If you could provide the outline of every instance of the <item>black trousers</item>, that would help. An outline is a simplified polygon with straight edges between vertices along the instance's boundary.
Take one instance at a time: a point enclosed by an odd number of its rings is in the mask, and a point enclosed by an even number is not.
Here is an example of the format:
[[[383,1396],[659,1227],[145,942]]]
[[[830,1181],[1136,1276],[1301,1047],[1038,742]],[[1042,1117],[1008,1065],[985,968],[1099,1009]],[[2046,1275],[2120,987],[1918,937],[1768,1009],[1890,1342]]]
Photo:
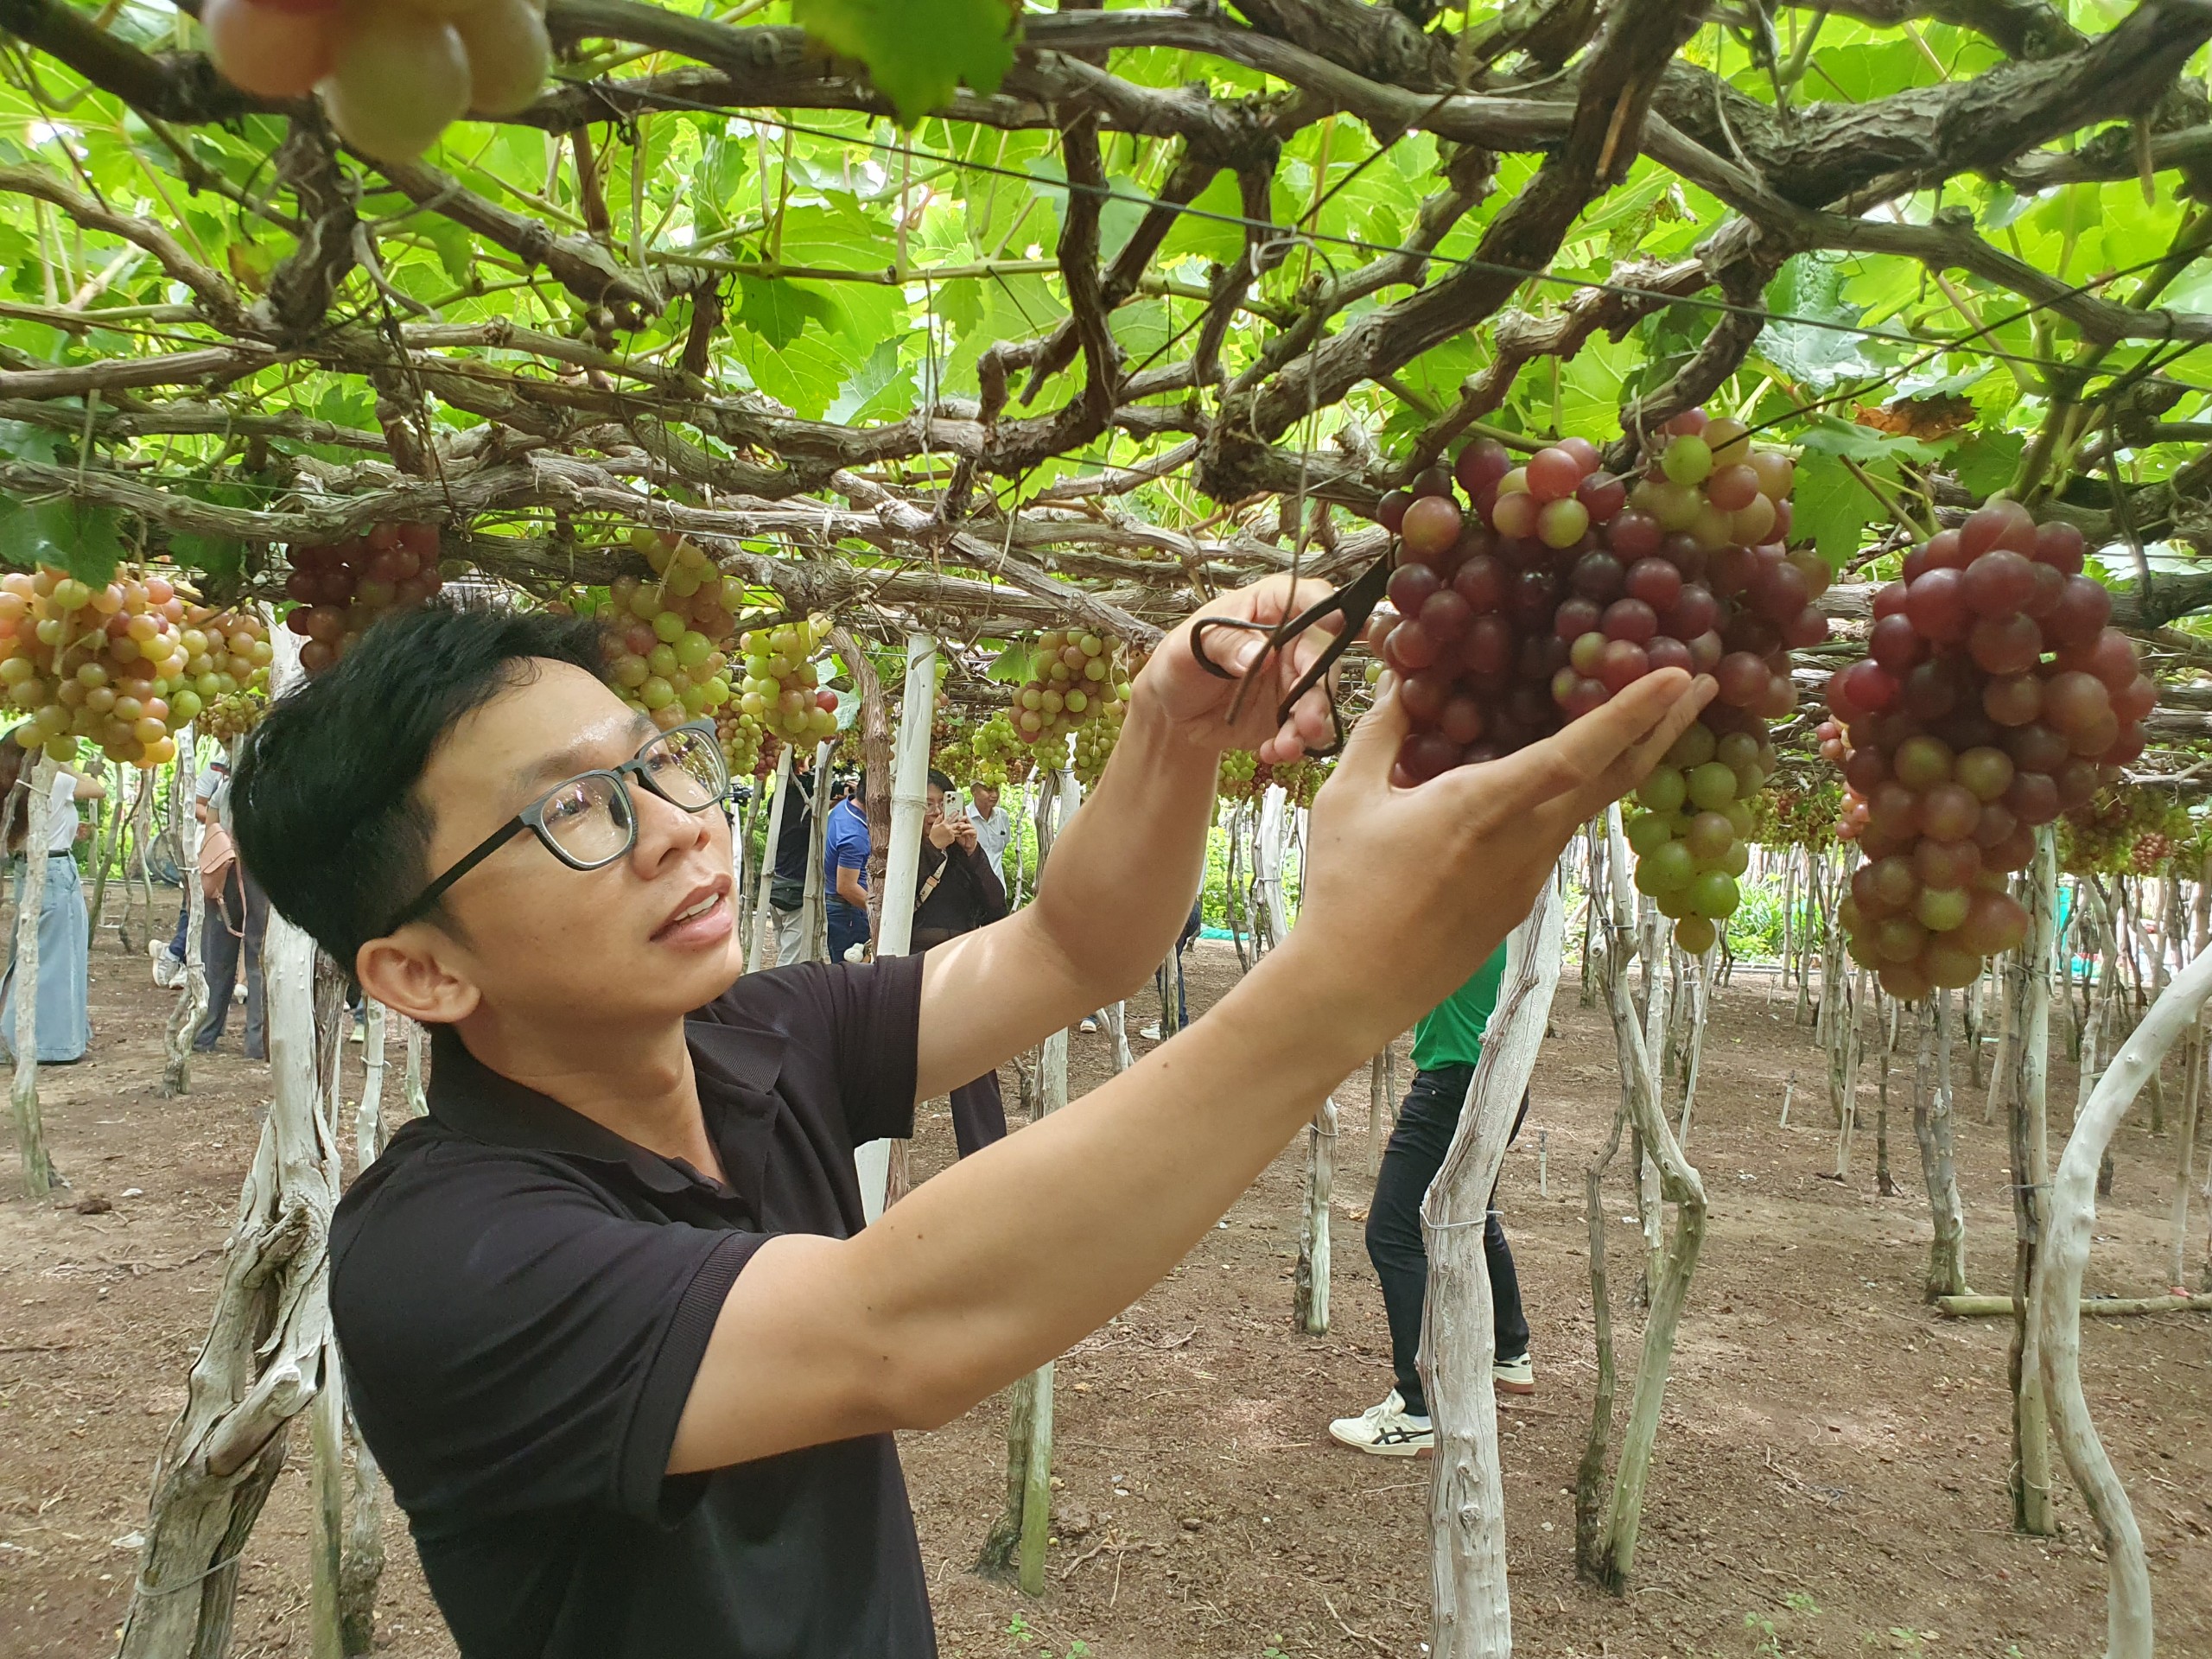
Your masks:
[[[950,1098],[958,1154],[963,1158],[1006,1136],[1007,1128],[998,1075],[995,1069],[982,1077],[951,1091]]]
[[[995,1069],[950,1091],[950,1101],[958,1154],[963,1158],[1005,1137],[1007,1131],[998,1073]],[[931,928],[915,931],[911,947],[918,955],[957,935]]]
[[[248,1059],[266,1060],[265,984],[262,958],[269,912],[268,899],[257,883],[242,876],[242,866],[234,860],[230,868],[220,904],[207,906],[203,918],[202,955],[210,999],[208,1009],[194,1037],[194,1051],[212,1053],[224,1033],[242,959],[248,991],[244,1047]]]
[[[1428,1265],[1421,1220],[1421,1205],[1450,1147],[1472,1076],[1472,1067],[1458,1066],[1416,1072],[1383,1155],[1365,1232],[1369,1255],[1380,1280],[1389,1329],[1397,1389],[1409,1414],[1427,1415],[1426,1396],[1417,1367]],[[1484,1223],[1484,1249],[1492,1293],[1497,1356],[1508,1359],[1526,1354],[1529,1341],[1513,1259],[1496,1208],[1491,1207]],[[1512,1131],[1516,1135],[1529,1104],[1525,1095]]]

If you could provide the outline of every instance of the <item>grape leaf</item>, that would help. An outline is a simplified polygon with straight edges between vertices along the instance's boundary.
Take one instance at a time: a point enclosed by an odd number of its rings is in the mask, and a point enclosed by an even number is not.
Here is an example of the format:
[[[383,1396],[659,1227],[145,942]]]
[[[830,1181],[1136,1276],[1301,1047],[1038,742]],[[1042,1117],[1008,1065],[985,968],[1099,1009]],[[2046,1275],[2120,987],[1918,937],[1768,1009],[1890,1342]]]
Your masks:
[[[766,279],[742,274],[739,276],[740,302],[736,318],[774,350],[782,351],[799,336],[810,317],[827,333],[834,330],[841,320],[835,301],[820,290],[790,279]]]
[[[1951,459],[1957,481],[1976,499],[1984,498],[2010,485],[2027,442],[2022,434],[2001,430],[1979,429],[1957,448]]]
[[[51,564],[90,584],[105,585],[124,553],[114,510],[55,499],[19,507],[0,518],[0,564],[27,569],[39,563]]]
[[[1838,570],[1856,550],[1865,527],[1885,516],[1883,506],[1836,455],[1810,450],[1802,455],[1797,467],[1792,500],[1794,536],[1812,540],[1824,561]]]
[[[833,50],[865,63],[877,88],[891,99],[902,123],[911,128],[931,111],[946,104],[962,80],[983,93],[995,92],[1013,60],[1012,16],[1004,0],[792,0],[792,20]]]

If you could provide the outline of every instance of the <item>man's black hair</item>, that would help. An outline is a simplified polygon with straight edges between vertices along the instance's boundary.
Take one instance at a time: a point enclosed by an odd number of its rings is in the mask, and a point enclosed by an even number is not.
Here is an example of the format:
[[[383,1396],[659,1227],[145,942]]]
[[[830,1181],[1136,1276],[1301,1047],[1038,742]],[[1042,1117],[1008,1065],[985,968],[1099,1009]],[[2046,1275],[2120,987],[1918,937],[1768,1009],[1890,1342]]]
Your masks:
[[[927,775],[928,784],[949,793],[955,786],[952,780],[945,772],[935,768],[931,768]]]
[[[231,788],[239,855],[276,906],[350,971],[358,950],[428,883],[425,860],[434,818],[415,791],[435,751],[457,722],[531,674],[531,658],[555,659],[602,676],[606,666],[601,626],[594,620],[487,607],[439,604],[387,619],[371,628],[341,661],[276,700],[244,747]]]

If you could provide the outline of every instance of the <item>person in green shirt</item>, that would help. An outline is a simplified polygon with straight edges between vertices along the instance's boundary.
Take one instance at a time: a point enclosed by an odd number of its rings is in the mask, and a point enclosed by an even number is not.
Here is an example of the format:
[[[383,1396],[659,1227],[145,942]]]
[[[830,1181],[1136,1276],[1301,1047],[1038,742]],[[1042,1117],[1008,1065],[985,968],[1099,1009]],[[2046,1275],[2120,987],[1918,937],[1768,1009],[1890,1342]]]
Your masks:
[[[1416,1071],[1382,1160],[1365,1234],[1369,1255],[1381,1282],[1391,1338],[1396,1385],[1383,1401],[1360,1414],[1332,1421],[1330,1433],[1339,1442],[1376,1455],[1408,1457],[1433,1451],[1434,1433],[1417,1366],[1428,1266],[1420,1209],[1454,1136],[1503,977],[1507,949],[1502,944],[1471,979],[1415,1026],[1412,1053]],[[1535,1390],[1529,1343],[1512,1255],[1493,1202],[1485,1221],[1484,1243],[1494,1303],[1495,1384],[1501,1392],[1527,1394]],[[1513,1128],[1516,1135],[1529,1103],[1525,1096]]]

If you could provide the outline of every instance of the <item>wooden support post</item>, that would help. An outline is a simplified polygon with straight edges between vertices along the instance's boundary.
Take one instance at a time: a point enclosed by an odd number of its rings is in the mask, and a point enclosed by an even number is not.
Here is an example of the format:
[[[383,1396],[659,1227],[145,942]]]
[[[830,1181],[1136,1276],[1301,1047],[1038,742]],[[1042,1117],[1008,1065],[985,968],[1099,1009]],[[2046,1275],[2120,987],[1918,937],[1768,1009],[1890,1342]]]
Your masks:
[[[313,1006],[314,944],[280,914],[271,914],[265,951],[272,1096],[227,1246],[210,1332],[188,1377],[187,1403],[170,1429],[157,1464],[144,1539],[118,1659],[217,1659],[228,1643],[241,1555],[283,1460],[289,1422],[331,1382],[327,1242],[330,1215],[340,1184],[337,1147],[320,1105]]]
[[[2035,1312],[2054,1433],[2068,1468],[2101,1535],[2108,1568],[2107,1659],[2152,1659],[2153,1628],[2149,1575],[2143,1541],[2126,1493],[2102,1446],[2087,1408],[2080,1370],[2081,1289],[2092,1242],[2098,1171],[2114,1134],[2139,1092],[2212,991],[2212,951],[2200,953],[2174,978],[2101,1077],[2069,1136],[2052,1181]]]
[[[771,785],[773,792],[770,806],[766,848],[758,877],[753,914],[753,925],[745,965],[752,972],[776,965],[774,913],[770,893],[786,804],[787,785],[793,766],[793,747],[787,741],[780,744]]]
[[[934,716],[938,645],[932,635],[917,631],[908,635],[905,677],[893,760],[889,837],[877,906],[874,954],[878,960],[908,954],[918,878],[922,824],[926,808],[930,740]],[[855,1152],[867,1219],[872,1222],[906,1191],[906,1141],[874,1142]],[[826,761],[817,764],[818,775],[828,772]]]
[[[16,953],[11,987],[15,1001],[13,1030],[8,1034],[15,1052],[10,1107],[28,1193],[42,1199],[60,1180],[45,1145],[37,1089],[38,1066],[36,1020],[39,985],[39,929],[48,874],[46,846],[49,836],[49,807],[56,763],[42,753],[33,770],[26,800],[25,868],[16,918]]]
[[[2037,830],[2035,856],[2017,886],[2029,917],[2028,931],[2012,957],[2007,1021],[2017,1034],[2006,1079],[2009,1172],[2015,1222],[2015,1259],[2009,1306],[2014,1323],[2008,1344],[2007,1371],[2012,1399],[2012,1452],[2007,1476],[2015,1529],[2031,1535],[2056,1535],[2049,1427],[2038,1336],[2032,1315],[2049,1178],[2046,1103],[2050,1033],[2050,963],[2055,943],[2056,861],[2054,833],[2048,826]]]
[[[188,725],[178,737],[175,778],[173,821],[179,842],[182,893],[188,921],[184,961],[184,977],[165,1030],[163,1075],[160,1092],[164,1098],[181,1096],[188,1090],[190,1065],[198,1031],[207,1013],[210,998],[203,957],[203,943],[207,920],[205,898],[199,878],[199,855],[203,831],[195,810],[196,727]],[[240,969],[245,969],[244,952],[240,951]],[[216,925],[227,925],[219,917]]]
[[[1431,1491],[1433,1613],[1432,1659],[1505,1659],[1512,1651],[1503,1506],[1492,1370],[1495,1357],[1494,1310],[1483,1238],[1488,1211],[1518,1106],[1529,1084],[1557,987],[1565,920],[1558,880],[1547,883],[1531,915],[1510,937],[1501,987],[1450,1148],[1422,1203],[1422,1224],[1430,1265],[1419,1363],[1437,1439]]]

